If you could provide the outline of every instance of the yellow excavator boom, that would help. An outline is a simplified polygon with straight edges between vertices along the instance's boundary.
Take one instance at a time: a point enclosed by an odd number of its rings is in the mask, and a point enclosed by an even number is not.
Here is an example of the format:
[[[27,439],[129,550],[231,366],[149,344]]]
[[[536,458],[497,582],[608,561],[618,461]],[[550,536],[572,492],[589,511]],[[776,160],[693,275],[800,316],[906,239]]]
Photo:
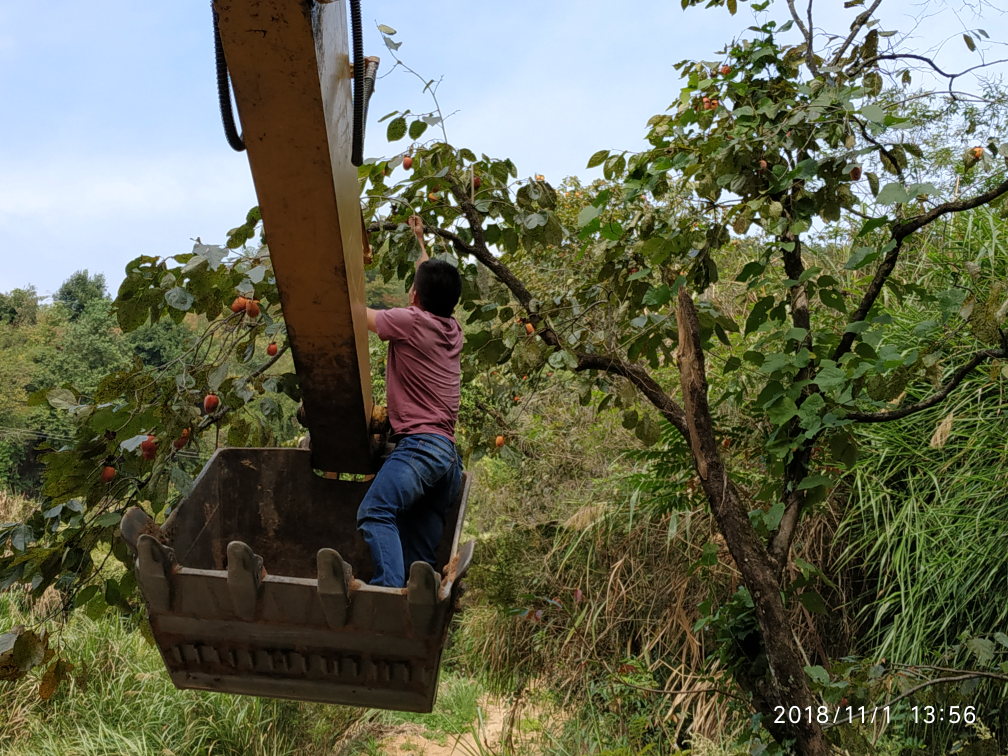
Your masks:
[[[373,473],[385,442],[374,430],[364,290],[363,245],[357,173],[351,161],[354,120],[345,4],[307,0],[215,0],[222,49],[230,74],[311,437],[311,449],[227,448],[218,450],[195,481],[193,489],[160,527],[139,507],[126,512],[120,531],[131,549],[153,636],[177,687],[430,712],[436,695],[440,656],[460,591],[460,580],[472,559],[473,543],[459,544],[469,487],[468,475],[447,517],[435,569],[425,563],[413,564],[405,590],[366,585],[373,571],[369,550],[356,529],[356,511],[371,482],[341,473]]]

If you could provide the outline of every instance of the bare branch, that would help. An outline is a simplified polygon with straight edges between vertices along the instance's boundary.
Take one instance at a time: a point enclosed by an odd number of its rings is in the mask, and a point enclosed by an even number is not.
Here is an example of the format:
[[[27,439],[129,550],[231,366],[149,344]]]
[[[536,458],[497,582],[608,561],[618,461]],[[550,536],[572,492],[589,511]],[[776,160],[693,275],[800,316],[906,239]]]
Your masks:
[[[996,187],[973,198],[944,203],[923,214],[909,219],[897,225],[893,232],[893,236],[898,242],[945,214],[966,211],[989,203],[1008,192],[1008,178]]]
[[[832,66],[837,66],[848,48],[851,44],[859,32],[870,19],[881,3],[882,0],[875,0],[875,2],[866,10],[856,17],[851,26],[851,30],[849,35],[837,51],[830,64]]]
[[[848,412],[845,417],[856,422],[869,423],[885,422],[900,419],[933,407],[941,402],[974,370],[981,364],[988,360],[1008,357],[1008,351],[995,349],[989,349],[978,353],[955,373],[948,383],[927,399],[915,404],[892,410],[872,413]]]
[[[944,71],[936,65],[932,59],[922,55],[905,53],[879,55],[862,62],[850,75],[854,75],[870,65],[879,61],[888,60],[894,61],[903,60],[915,60],[927,64],[936,74],[949,80],[949,94],[955,97],[952,89],[956,79],[980,69],[1001,64],[1008,63],[1008,59],[1001,59],[976,65],[957,73],[949,73]]]
[[[817,67],[815,63],[812,30],[811,14],[812,0],[809,1],[808,14],[809,23],[807,27],[797,12],[795,5],[794,0],[787,0],[787,4],[793,19],[798,26],[806,42],[806,48],[805,55],[806,63],[811,73],[816,77],[820,75]]]
[[[993,679],[1001,681],[1008,681],[1008,675],[979,671],[973,671],[964,674],[932,679],[919,684],[907,690],[876,709],[879,710],[891,707],[898,702],[907,698],[916,692],[930,686],[943,683],[961,682],[972,679],[982,678]],[[822,729],[828,729],[848,723],[842,721],[834,723],[830,722],[824,725]]]
[[[885,283],[889,276],[895,268],[901,249],[901,241],[897,241],[896,246],[886,255],[865,292],[861,302],[849,321],[848,325],[864,320],[880,294]],[[832,356],[834,362],[839,361],[840,357],[850,350],[856,336],[854,332],[846,330]]]
[[[1008,192],[1008,179],[996,187],[973,198],[944,203],[923,214],[907,220],[895,226],[892,233],[892,238],[897,245],[887,254],[865,292],[861,302],[847,324],[863,321],[880,294],[888,278],[895,268],[904,239],[945,214],[961,212],[989,203]],[[851,348],[856,337],[855,333],[846,330],[831,358],[836,361]]]

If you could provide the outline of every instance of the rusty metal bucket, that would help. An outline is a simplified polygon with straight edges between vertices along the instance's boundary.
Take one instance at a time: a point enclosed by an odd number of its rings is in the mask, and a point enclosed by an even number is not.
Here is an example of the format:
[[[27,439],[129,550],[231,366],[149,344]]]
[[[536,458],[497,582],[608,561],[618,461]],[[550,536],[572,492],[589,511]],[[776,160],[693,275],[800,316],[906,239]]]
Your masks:
[[[470,483],[467,473],[460,494],[449,512],[438,553],[438,573],[422,562],[413,565],[406,590],[367,586],[373,570],[369,550],[356,529],[356,510],[371,482],[329,479],[314,472],[308,449],[226,448],[216,452],[195,482],[192,491],[159,529],[142,510],[133,508],[124,516],[120,531],[132,551],[154,638],[176,687],[429,713],[435,701],[441,652],[460,591],[459,582],[472,560],[473,541],[458,548]]]

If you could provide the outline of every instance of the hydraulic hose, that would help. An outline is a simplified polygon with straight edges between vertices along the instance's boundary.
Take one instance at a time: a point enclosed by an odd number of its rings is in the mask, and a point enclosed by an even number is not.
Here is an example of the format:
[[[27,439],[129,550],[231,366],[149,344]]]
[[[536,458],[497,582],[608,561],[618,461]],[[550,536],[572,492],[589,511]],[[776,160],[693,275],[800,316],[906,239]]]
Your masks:
[[[353,89],[353,125],[351,163],[358,167],[363,164],[363,153],[364,135],[368,105],[374,86],[379,61],[378,57],[364,58],[360,0],[350,0],[354,76]],[[236,151],[245,151],[245,144],[236,127],[233,111],[228,71],[219,29],[218,14],[212,6],[218,97],[221,116],[227,142]],[[328,3],[333,0],[321,0]]]
[[[218,15],[212,5],[216,64],[216,72],[219,106],[226,139],[231,148],[240,152],[245,150],[245,145],[242,137],[237,131],[232,108],[231,95],[228,71],[219,29]]]
[[[353,129],[351,163],[359,168],[363,163],[363,151],[366,99],[364,95],[365,83],[365,64],[363,48],[363,36],[360,7],[360,0],[350,0],[354,74],[353,95]]]

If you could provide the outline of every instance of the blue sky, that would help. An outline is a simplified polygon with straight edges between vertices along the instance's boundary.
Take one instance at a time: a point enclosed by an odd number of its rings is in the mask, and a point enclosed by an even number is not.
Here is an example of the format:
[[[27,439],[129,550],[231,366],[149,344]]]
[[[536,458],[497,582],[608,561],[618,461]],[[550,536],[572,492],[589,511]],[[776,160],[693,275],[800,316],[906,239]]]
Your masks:
[[[124,264],[139,254],[170,255],[190,251],[193,237],[219,244],[256,201],[246,158],[226,147],[217,109],[209,1],[139,2],[132,0],[46,1],[0,0],[0,292],[33,283],[42,294],[54,292],[66,277],[79,268],[105,273],[113,292],[123,277]],[[376,21],[397,28],[404,60],[427,77],[445,76],[438,94],[445,111],[459,110],[446,125],[452,143],[516,162],[521,176],[541,172],[554,182],[572,174],[591,176],[583,167],[596,149],[641,148],[647,119],[675,100],[680,86],[672,64],[685,58],[717,59],[716,50],[755,21],[745,3],[734,19],[724,10],[681,10],[679,1],[514,0],[506,4],[439,0],[423,3],[363,0],[366,53],[381,56],[383,73],[393,64],[375,28]],[[945,44],[942,59],[952,68],[976,63],[961,41],[962,26],[984,26],[992,37],[1004,39],[1004,14],[989,8],[980,22],[958,4],[890,0],[883,5],[883,27],[914,31],[919,49]],[[389,155],[402,149],[387,144],[377,118],[393,109],[429,110],[416,79],[399,72],[380,81],[372,100],[366,155]],[[820,2],[823,25],[833,29],[853,14],[838,0]]]

